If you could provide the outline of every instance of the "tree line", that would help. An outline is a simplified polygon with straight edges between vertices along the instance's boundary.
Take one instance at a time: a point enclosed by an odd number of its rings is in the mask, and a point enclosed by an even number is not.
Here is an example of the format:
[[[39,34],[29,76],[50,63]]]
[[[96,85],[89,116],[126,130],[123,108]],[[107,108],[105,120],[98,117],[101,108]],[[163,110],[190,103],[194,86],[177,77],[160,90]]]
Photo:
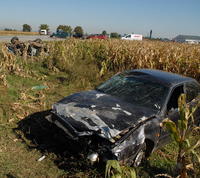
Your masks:
[[[80,26],[76,26],[73,30],[71,26],[67,25],[59,25],[56,30],[57,32],[62,31],[66,33],[73,34],[74,34],[78,37],[82,37],[84,33],[83,28]],[[31,26],[27,24],[23,24],[22,31],[25,32],[31,32],[32,30]],[[39,31],[42,30],[47,30],[48,33],[49,31],[49,26],[46,24],[41,24],[39,27]]]
[[[73,35],[71,34],[75,35],[77,37],[82,37],[84,35],[84,31],[82,27],[81,26],[77,26],[73,29],[70,25],[59,25],[56,30],[57,32],[62,31],[66,33],[70,33],[68,34]],[[31,32],[32,30],[31,26],[27,24],[23,24],[23,26],[22,31],[25,32]],[[39,27],[39,31],[42,30],[47,30],[48,33],[49,31],[49,26],[46,24],[41,24]],[[110,37],[113,38],[118,38],[122,37],[116,32],[112,32],[111,34],[110,32]],[[104,29],[101,34],[104,35],[109,35]]]
[[[82,37],[84,35],[84,31],[82,27],[81,26],[77,26],[73,29],[70,25],[59,25],[56,30],[56,32],[60,32],[61,31],[66,33],[70,33],[68,34],[73,35],[77,37]],[[107,30],[103,30],[101,34],[104,35],[109,35],[111,39],[112,38],[119,38],[122,36],[116,32],[113,32],[109,34],[105,31]],[[22,29],[23,32],[30,32],[32,31],[32,27],[31,26],[27,24],[23,24]],[[39,27],[39,31],[42,30],[47,30],[48,33],[50,29],[49,30],[49,25],[45,24],[41,24]],[[12,29],[6,28],[3,30],[8,31],[17,31],[16,29]]]

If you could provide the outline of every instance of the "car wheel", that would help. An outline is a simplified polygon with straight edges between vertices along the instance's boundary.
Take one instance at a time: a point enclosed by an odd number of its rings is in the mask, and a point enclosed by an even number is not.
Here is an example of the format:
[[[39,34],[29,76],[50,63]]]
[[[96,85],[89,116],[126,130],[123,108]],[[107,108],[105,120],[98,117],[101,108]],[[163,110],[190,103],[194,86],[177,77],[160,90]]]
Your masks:
[[[133,165],[134,167],[138,167],[144,160],[145,158],[146,144],[144,143],[141,148],[138,152],[136,156],[135,157]]]

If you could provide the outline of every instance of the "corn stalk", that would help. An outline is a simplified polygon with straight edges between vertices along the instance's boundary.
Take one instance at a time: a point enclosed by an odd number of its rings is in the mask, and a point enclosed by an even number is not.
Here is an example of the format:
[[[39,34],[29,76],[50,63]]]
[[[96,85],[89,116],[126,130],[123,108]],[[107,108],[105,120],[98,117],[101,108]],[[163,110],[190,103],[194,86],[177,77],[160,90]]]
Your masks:
[[[195,126],[194,123],[194,119],[193,115],[200,104],[200,102],[197,103],[196,106],[190,107],[186,102],[186,96],[187,95],[183,94],[178,98],[179,115],[179,117],[180,115],[177,126],[172,120],[166,118],[163,122],[163,126],[169,131],[171,136],[176,143],[177,143],[178,147],[177,165],[176,165],[179,175],[180,173],[180,178],[186,178],[187,176],[187,168],[194,168],[194,159],[195,157],[197,161],[200,166],[200,157],[196,151],[200,146],[200,139],[199,139],[194,143],[192,143],[191,139],[193,131],[198,130],[200,130],[200,127]],[[193,159],[192,161],[187,159],[191,155]],[[192,162],[188,164],[187,165],[188,161]]]

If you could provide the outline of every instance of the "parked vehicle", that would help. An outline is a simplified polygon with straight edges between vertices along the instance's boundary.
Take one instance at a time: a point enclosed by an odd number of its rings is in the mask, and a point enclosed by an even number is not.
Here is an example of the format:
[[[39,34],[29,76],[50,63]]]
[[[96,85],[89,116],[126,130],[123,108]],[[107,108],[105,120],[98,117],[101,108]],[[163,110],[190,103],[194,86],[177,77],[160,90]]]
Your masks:
[[[45,29],[41,29],[40,31],[40,35],[47,35],[48,33],[49,32]]]
[[[52,34],[52,35],[49,36],[51,37],[62,38],[66,38],[70,37],[70,34],[60,30],[58,31],[57,32]]]
[[[53,105],[51,113],[47,118],[50,122],[54,123],[64,131],[69,139],[77,141],[81,149],[85,149],[86,154],[88,159],[92,162],[100,160],[116,159],[123,163],[136,166],[140,164],[143,158],[148,156],[157,148],[164,145],[170,141],[169,133],[161,127],[162,121],[167,117],[171,119],[177,123],[179,118],[178,109],[178,97],[183,93],[187,93],[187,102],[192,103],[196,97],[200,94],[200,85],[195,79],[157,70],[139,69],[141,70],[132,70],[123,72],[114,76],[110,79],[93,90],[73,94],[64,98]],[[195,116],[195,122],[199,125],[200,117],[200,108],[197,108]]]
[[[125,40],[142,40],[143,38],[144,37],[140,34],[129,34],[124,36],[120,39]]]
[[[97,34],[92,34],[94,35],[90,35],[86,38],[89,39],[108,39],[108,36],[107,35]]]

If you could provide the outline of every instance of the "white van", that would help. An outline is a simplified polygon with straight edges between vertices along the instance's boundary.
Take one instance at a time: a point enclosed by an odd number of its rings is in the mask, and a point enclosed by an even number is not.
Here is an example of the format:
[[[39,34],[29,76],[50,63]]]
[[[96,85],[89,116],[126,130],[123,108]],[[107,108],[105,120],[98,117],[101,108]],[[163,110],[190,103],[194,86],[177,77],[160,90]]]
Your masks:
[[[140,34],[129,34],[121,38],[123,40],[142,40],[143,38],[144,37]]]
[[[40,35],[47,35],[48,33],[46,29],[41,29],[40,31]]]

